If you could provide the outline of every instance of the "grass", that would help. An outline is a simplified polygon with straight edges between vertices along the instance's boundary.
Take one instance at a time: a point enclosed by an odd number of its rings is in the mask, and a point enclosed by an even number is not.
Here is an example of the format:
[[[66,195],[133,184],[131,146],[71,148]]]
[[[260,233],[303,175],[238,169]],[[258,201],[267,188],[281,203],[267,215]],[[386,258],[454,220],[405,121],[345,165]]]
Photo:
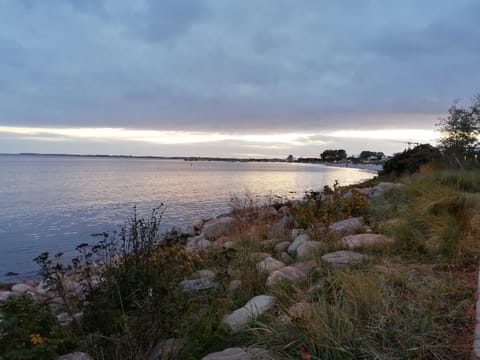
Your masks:
[[[157,233],[161,210],[145,220],[133,216],[118,233],[107,236],[97,246],[79,246],[80,254],[69,269],[59,259],[45,254],[39,258],[45,278],[62,297],[63,310],[72,313],[82,310],[85,314],[78,324],[60,327],[47,305],[20,298],[0,305],[4,320],[0,322],[0,359],[20,358],[48,358],[77,347],[100,359],[144,359],[158,341],[174,338],[186,340],[174,359],[199,359],[208,353],[232,346],[258,346],[268,349],[275,359],[300,359],[302,351],[308,352],[311,359],[411,359],[422,358],[441,359],[468,358],[472,342],[474,309],[480,234],[480,172],[427,172],[427,173],[403,179],[405,186],[392,189],[368,200],[361,195],[343,196],[347,190],[336,185],[308,195],[301,204],[288,203],[287,210],[293,222],[282,232],[274,231],[278,219],[270,209],[282,207],[270,198],[264,204],[249,197],[232,199],[232,215],[236,220],[236,226],[227,238],[235,244],[234,250],[214,247],[195,255],[184,250],[181,234],[170,233],[165,240]],[[305,282],[283,281],[270,288],[265,287],[266,274],[257,271],[258,253],[265,252],[280,257],[272,251],[275,244],[289,239],[290,228],[302,226],[312,240],[322,244],[309,258],[318,266]],[[331,268],[318,260],[324,253],[341,249],[339,234],[329,234],[325,229],[331,222],[353,216],[363,216],[373,231],[391,236],[394,244],[358,249],[370,256],[370,261],[344,268]],[[244,330],[236,334],[229,333],[219,325],[224,315],[242,306],[253,296],[270,293],[276,299],[274,308],[254,321]],[[184,293],[178,285],[181,280],[194,277],[195,271],[209,268],[216,273],[217,288],[199,292]],[[82,300],[65,295],[63,279],[73,273],[84,285]],[[19,326],[11,319],[18,319],[19,314],[43,314],[52,332],[39,328],[34,315]],[[233,291],[226,291],[231,280],[240,280],[243,286]],[[93,279],[101,279],[101,286],[95,285]],[[18,356],[18,348],[25,352]]]

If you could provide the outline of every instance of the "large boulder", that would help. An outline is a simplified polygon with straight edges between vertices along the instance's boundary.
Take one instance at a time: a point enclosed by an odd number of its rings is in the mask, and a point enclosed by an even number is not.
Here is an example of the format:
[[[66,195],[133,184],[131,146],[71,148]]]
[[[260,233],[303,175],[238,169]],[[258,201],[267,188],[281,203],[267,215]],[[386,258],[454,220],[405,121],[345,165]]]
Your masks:
[[[289,246],[287,250],[288,254],[292,256],[296,256],[297,254],[297,250],[300,245],[307,241],[309,241],[309,236],[306,234],[300,234],[302,235],[298,235],[295,239]]]
[[[274,251],[277,253],[281,253],[287,251],[288,247],[290,246],[291,242],[287,241],[282,241],[274,246]]]
[[[57,360],[93,360],[93,358],[89,355],[87,353],[79,352],[75,352],[71,353],[65,354],[57,358]]]
[[[276,284],[285,279],[293,281],[301,281],[306,279],[307,275],[299,269],[292,266],[287,266],[272,272],[268,277],[266,281],[266,286],[272,286]]]
[[[364,246],[370,246],[382,244],[389,244],[394,242],[393,239],[384,235],[378,234],[366,233],[361,234],[351,235],[345,237],[341,240],[341,244],[346,247],[352,249]]]
[[[278,260],[271,257],[268,257],[263,260],[257,263],[256,266],[257,271],[262,272],[268,273],[269,274],[274,271],[286,266],[283,262]]]
[[[211,279],[209,278],[199,278],[201,279],[197,279],[185,280],[180,283],[180,286],[183,290],[188,292],[193,291],[197,291],[206,290],[214,288],[218,286],[218,284]]]
[[[313,254],[316,250],[322,247],[322,244],[318,241],[305,241],[298,247],[296,251],[297,253],[297,258],[304,258],[308,257]]]
[[[274,302],[274,298],[270,296],[264,295],[260,295],[254,297],[250,300],[242,307],[225,316],[222,322],[227,328],[233,332],[237,332],[247,325],[249,321],[256,318],[260,315],[267,311],[273,306]]]
[[[202,360],[268,360],[273,359],[268,355],[267,351],[259,348],[245,348],[247,349],[237,347],[233,348],[229,348],[219,352],[212,353],[202,358]]]
[[[211,220],[205,223],[203,227],[203,234],[206,239],[211,241],[219,238],[222,236],[226,235],[233,229],[234,225],[234,219],[231,217],[225,216],[227,217],[222,217]]]
[[[336,222],[330,225],[329,228],[330,231],[344,234],[351,233],[355,232],[363,228],[364,224],[364,219],[361,217],[357,217],[355,218],[351,218],[344,220]]]
[[[361,262],[369,258],[365,255],[357,252],[341,250],[342,251],[338,251],[326,254],[321,257],[321,260],[331,265],[336,266],[344,266],[352,264]]]

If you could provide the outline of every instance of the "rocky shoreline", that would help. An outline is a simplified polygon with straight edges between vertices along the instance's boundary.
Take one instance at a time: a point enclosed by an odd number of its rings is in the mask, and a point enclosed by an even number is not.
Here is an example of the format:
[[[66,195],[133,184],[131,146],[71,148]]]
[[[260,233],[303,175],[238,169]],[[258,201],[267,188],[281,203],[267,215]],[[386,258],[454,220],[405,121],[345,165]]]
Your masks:
[[[263,241],[263,245],[271,247],[272,252],[258,252],[252,254],[256,259],[256,270],[267,275],[265,284],[268,289],[284,280],[289,280],[293,282],[302,281],[317,270],[319,263],[308,260],[320,245],[318,241],[313,241],[307,233],[307,229],[299,228],[290,214],[290,208],[300,205],[301,200],[278,206],[262,207],[253,211],[253,216],[262,219],[274,219],[271,233],[280,235],[287,233],[287,240],[278,242],[275,238]],[[342,267],[350,264],[368,261],[370,257],[355,250],[367,246],[392,243],[393,240],[384,235],[374,234],[361,217],[355,217],[332,223],[329,227],[316,230],[338,235],[345,250],[334,251],[321,256],[321,264],[337,267]],[[201,253],[207,249],[235,250],[236,244],[229,236],[235,225],[235,213],[208,220],[200,221],[184,230],[188,237],[185,246],[186,250],[192,254]],[[72,313],[60,312],[60,306],[54,305],[62,302],[58,294],[53,293],[46,282],[30,280],[17,283],[2,283],[0,287],[0,301],[23,294],[28,294],[37,300],[49,300],[59,322],[63,325],[67,325],[82,318],[83,312]],[[243,306],[224,316],[221,326],[234,333],[240,331],[251,321],[272,308],[276,298],[267,294],[254,296]],[[186,292],[198,292],[218,287],[215,271],[205,269],[196,272],[192,278],[185,279],[178,285]],[[267,349],[252,349],[232,348],[205,356],[203,360],[226,359],[269,359]],[[355,192],[373,197],[377,196],[388,190],[403,185],[394,183],[380,183],[374,187],[368,188],[349,189],[342,195],[347,198]],[[166,351],[174,352],[184,339],[167,339],[158,343],[152,350],[149,359],[162,359]],[[67,276],[62,280],[63,286],[70,296],[81,297],[85,283],[80,282],[73,276]],[[90,358],[85,353],[70,353],[58,359],[82,360]],[[225,291],[234,291],[243,285],[232,273],[232,278]],[[292,306],[291,313],[301,311],[306,304],[299,303]],[[96,286],[101,286],[102,278],[89,279]],[[288,316],[283,320],[289,322]]]

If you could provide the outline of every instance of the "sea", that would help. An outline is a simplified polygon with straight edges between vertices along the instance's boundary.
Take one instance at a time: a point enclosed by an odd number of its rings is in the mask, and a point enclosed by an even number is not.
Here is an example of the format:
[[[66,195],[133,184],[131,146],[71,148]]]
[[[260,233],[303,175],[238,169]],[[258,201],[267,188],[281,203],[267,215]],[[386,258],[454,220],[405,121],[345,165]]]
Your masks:
[[[194,161],[156,159],[151,158],[97,157],[85,157],[34,155],[0,155],[0,281],[34,278],[39,269],[33,259],[45,250],[53,254],[60,252],[73,257],[75,247],[81,243],[95,244],[99,239],[95,234],[115,231],[132,215],[135,206],[138,217],[148,217],[153,209],[163,205],[164,210],[161,221],[161,231],[167,231],[174,227],[184,227],[200,219],[207,219],[229,212],[233,197],[244,198],[248,196],[256,201],[279,201],[302,198],[307,191],[319,190],[337,180],[342,184],[350,184],[371,178],[376,173],[368,170],[325,166],[317,164],[258,162]]]

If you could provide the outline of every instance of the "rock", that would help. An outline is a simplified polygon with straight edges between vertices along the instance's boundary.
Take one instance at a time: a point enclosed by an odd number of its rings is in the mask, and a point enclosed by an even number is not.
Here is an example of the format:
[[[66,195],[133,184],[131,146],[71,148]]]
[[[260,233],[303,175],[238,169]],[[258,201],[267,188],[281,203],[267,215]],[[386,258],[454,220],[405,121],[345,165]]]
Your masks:
[[[267,207],[262,209],[261,209],[258,216],[259,216],[260,219],[264,219],[273,218],[278,216],[278,212],[275,208],[271,207]]]
[[[375,192],[375,189],[371,187],[367,188],[355,188],[354,191],[356,191],[361,194],[364,195],[370,196],[371,195]]]
[[[316,268],[316,263],[313,261],[303,261],[301,262],[297,262],[291,265],[290,266],[301,271],[302,272],[307,275],[311,272]]]
[[[242,284],[241,280],[234,279],[236,280],[231,280],[228,285],[226,289],[227,292],[232,292],[240,288],[241,288]]]
[[[180,283],[180,287],[185,291],[198,291],[211,289],[217,287],[218,285],[217,283],[208,278],[200,278],[202,279],[197,279],[185,280]]]
[[[341,240],[341,244],[346,247],[352,249],[363,246],[369,246],[381,244],[389,244],[395,242],[392,238],[379,234],[363,233],[365,234],[359,234],[346,236]]]
[[[19,283],[12,286],[11,290],[12,292],[17,294],[30,293],[30,294],[35,293],[35,288],[29,285],[23,283]]]
[[[305,258],[309,256],[313,253],[318,249],[322,247],[322,244],[318,241],[304,241],[297,249],[297,258]]]
[[[281,207],[278,211],[280,214],[284,215],[288,215],[290,211],[289,207],[285,205]]]
[[[260,243],[263,249],[269,249],[273,247],[278,241],[277,239],[268,239],[270,240],[265,240]]]
[[[285,235],[286,232],[288,228],[289,228],[293,225],[294,221],[294,219],[290,216],[283,216],[281,219],[276,222],[275,223],[272,228],[272,233],[276,236],[281,236]]]
[[[300,270],[292,266],[287,266],[272,272],[268,277],[266,281],[266,286],[272,286],[283,280],[287,279],[293,281],[301,281],[307,278],[306,274]]]
[[[202,358],[201,360],[269,360],[273,358],[268,355],[266,350],[261,349],[257,348],[249,348],[245,349],[243,348],[237,347],[235,348],[229,348],[219,352],[212,353]]]
[[[211,220],[204,224],[203,229],[203,233],[204,237],[208,240],[214,240],[221,237],[221,236],[225,235],[233,229],[234,223],[234,219],[231,217],[222,217]]]
[[[287,250],[287,253],[292,256],[296,256],[297,254],[297,249],[300,245],[306,241],[309,241],[309,236],[305,234],[300,234],[302,235],[298,235],[295,239],[289,246]]]
[[[223,248],[226,249],[234,249],[235,247],[235,242],[233,241],[227,241],[223,243]]]
[[[199,270],[195,272],[194,276],[199,279],[212,279],[212,280],[216,277],[216,273],[214,271],[206,269],[202,269],[204,270]]]
[[[93,360],[93,358],[89,355],[87,353],[79,352],[75,352],[71,353],[65,354],[57,358],[57,360]]]
[[[234,311],[230,314],[225,316],[222,322],[228,328],[233,332],[237,332],[247,325],[250,320],[254,319],[268,310],[273,306],[274,302],[274,298],[270,296],[264,295],[260,295],[254,297],[249,301],[241,308]]]
[[[9,277],[12,276],[18,276],[19,274],[19,273],[8,271],[10,272],[5,273],[5,276]]]
[[[274,251],[277,253],[281,253],[287,251],[288,248],[291,243],[292,242],[286,241],[282,241],[274,246]]]
[[[292,229],[290,233],[291,240],[292,238],[293,240],[299,236],[299,235],[304,234],[305,230],[303,229]]]
[[[355,263],[358,263],[369,258],[365,255],[357,252],[341,250],[343,251],[338,251],[326,254],[321,257],[321,260],[330,264],[334,266],[343,266]]]
[[[257,271],[262,272],[270,273],[283,267],[286,266],[284,263],[278,260],[271,257],[268,257],[263,260],[257,263],[256,266]]]
[[[189,237],[193,237],[197,235],[198,235],[197,231],[194,225],[192,224],[188,225],[185,225],[181,227],[180,226],[179,232],[184,235],[186,235]]]
[[[295,261],[287,252],[283,252],[279,255],[279,259],[286,264],[290,264],[294,262]]]
[[[202,358],[202,360],[251,360],[251,356],[248,352],[241,348],[237,347],[238,348],[229,348],[219,352],[212,353]]]
[[[73,280],[69,279],[65,279],[64,281],[63,279],[63,283],[64,289],[69,293],[78,296],[82,295],[83,291],[83,289],[81,285],[77,282]]]
[[[168,338],[170,339],[160,341],[156,345],[152,350],[148,358],[150,360],[158,360],[176,358],[175,356],[179,354],[182,349],[186,344],[186,340],[184,339]]]
[[[363,227],[364,225],[364,221],[362,217],[355,217],[357,218],[352,218],[344,220],[334,223],[329,226],[329,230],[332,231],[340,233],[351,233],[357,231]]]
[[[12,292],[10,291],[0,291],[0,301],[4,301],[8,299],[12,294]]]
[[[202,235],[198,236],[192,237],[187,239],[186,249],[191,252],[195,252],[209,247],[213,244]]]

